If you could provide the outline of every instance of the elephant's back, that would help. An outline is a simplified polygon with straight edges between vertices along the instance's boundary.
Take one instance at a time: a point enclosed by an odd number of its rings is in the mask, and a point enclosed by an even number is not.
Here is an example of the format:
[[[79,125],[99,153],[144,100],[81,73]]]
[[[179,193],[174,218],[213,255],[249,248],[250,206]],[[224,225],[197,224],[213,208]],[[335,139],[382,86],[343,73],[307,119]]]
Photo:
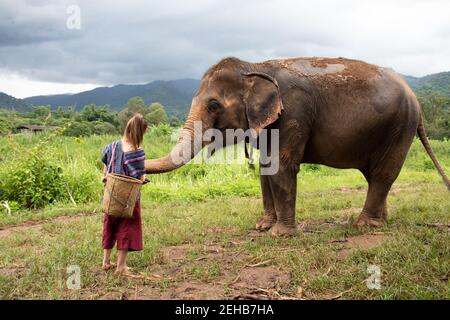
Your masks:
[[[369,108],[376,113],[386,115],[397,112],[403,98],[415,100],[415,96],[408,84],[397,74],[393,70],[357,60],[342,58],[326,58],[312,57],[310,58],[295,58],[279,60],[271,60],[270,63],[278,65],[282,69],[285,76],[289,74],[295,78],[302,78],[304,83],[308,83],[308,89],[315,91],[315,96],[320,96],[325,108],[339,109],[341,105],[344,109],[365,110]]]
[[[306,58],[295,58],[279,60],[272,60],[271,62],[277,64],[291,72],[310,79],[318,85],[322,87],[350,86],[353,84],[360,84],[373,78],[380,75],[381,67],[358,60],[340,58],[304,57]]]

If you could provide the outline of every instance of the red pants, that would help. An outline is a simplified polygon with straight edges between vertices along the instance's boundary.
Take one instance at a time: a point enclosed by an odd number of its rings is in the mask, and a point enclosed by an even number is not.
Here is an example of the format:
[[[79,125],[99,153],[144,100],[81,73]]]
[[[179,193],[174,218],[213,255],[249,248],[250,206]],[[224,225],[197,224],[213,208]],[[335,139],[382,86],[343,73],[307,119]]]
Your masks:
[[[103,249],[112,249],[117,240],[117,250],[139,251],[143,249],[142,233],[141,214],[140,199],[136,203],[132,218],[125,218],[113,217],[106,214],[104,215],[103,234],[103,238],[102,243]]]

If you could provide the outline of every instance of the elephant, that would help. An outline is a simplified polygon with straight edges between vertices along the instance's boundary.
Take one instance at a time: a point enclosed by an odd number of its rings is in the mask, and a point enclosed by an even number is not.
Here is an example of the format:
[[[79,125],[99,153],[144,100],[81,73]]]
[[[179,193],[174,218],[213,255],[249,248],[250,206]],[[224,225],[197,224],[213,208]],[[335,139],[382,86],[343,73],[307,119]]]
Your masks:
[[[363,209],[353,223],[354,227],[380,227],[386,223],[388,214],[386,201],[389,190],[399,174],[416,133],[450,191],[450,182],[432,150],[426,134],[420,105],[414,93],[405,81],[390,68],[381,67],[358,60],[339,58],[306,57],[274,60],[252,63],[230,57],[221,60],[206,71],[192,100],[190,111],[174,150],[184,153],[182,161],[174,161],[171,154],[158,159],[146,160],[145,167],[147,173],[162,173],[176,169],[191,160],[201,148],[211,143],[194,136],[194,122],[201,122],[203,131],[214,128],[223,132],[227,129],[252,129],[257,137],[263,130],[279,130],[279,167],[276,173],[271,175],[260,175],[260,180],[264,213],[256,224],[256,229],[270,232],[272,236],[292,235],[297,232],[295,215],[298,172],[302,163],[319,164],[342,169],[353,168],[359,170],[368,182],[368,191]],[[237,142],[226,140],[225,145]]]

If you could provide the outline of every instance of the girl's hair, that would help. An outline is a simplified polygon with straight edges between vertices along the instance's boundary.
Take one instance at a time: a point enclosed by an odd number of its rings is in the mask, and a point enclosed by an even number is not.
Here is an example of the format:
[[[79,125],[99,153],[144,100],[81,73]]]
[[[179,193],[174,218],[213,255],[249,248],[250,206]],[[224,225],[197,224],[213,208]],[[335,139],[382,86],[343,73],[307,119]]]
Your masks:
[[[144,134],[148,126],[147,122],[146,122],[141,114],[136,113],[129,120],[125,128],[124,132],[124,136],[126,140],[132,144],[135,149],[138,149],[142,143]]]

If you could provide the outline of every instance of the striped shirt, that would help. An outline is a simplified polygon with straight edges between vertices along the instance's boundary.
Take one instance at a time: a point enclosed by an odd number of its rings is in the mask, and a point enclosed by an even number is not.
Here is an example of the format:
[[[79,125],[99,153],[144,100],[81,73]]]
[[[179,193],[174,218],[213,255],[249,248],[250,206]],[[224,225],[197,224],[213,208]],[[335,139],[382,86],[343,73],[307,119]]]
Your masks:
[[[102,161],[107,167],[109,173],[115,173],[130,176],[138,179],[145,174],[145,153],[143,149],[140,149],[133,151],[124,152],[122,149],[122,144],[120,140],[112,143],[104,147],[102,154]]]

